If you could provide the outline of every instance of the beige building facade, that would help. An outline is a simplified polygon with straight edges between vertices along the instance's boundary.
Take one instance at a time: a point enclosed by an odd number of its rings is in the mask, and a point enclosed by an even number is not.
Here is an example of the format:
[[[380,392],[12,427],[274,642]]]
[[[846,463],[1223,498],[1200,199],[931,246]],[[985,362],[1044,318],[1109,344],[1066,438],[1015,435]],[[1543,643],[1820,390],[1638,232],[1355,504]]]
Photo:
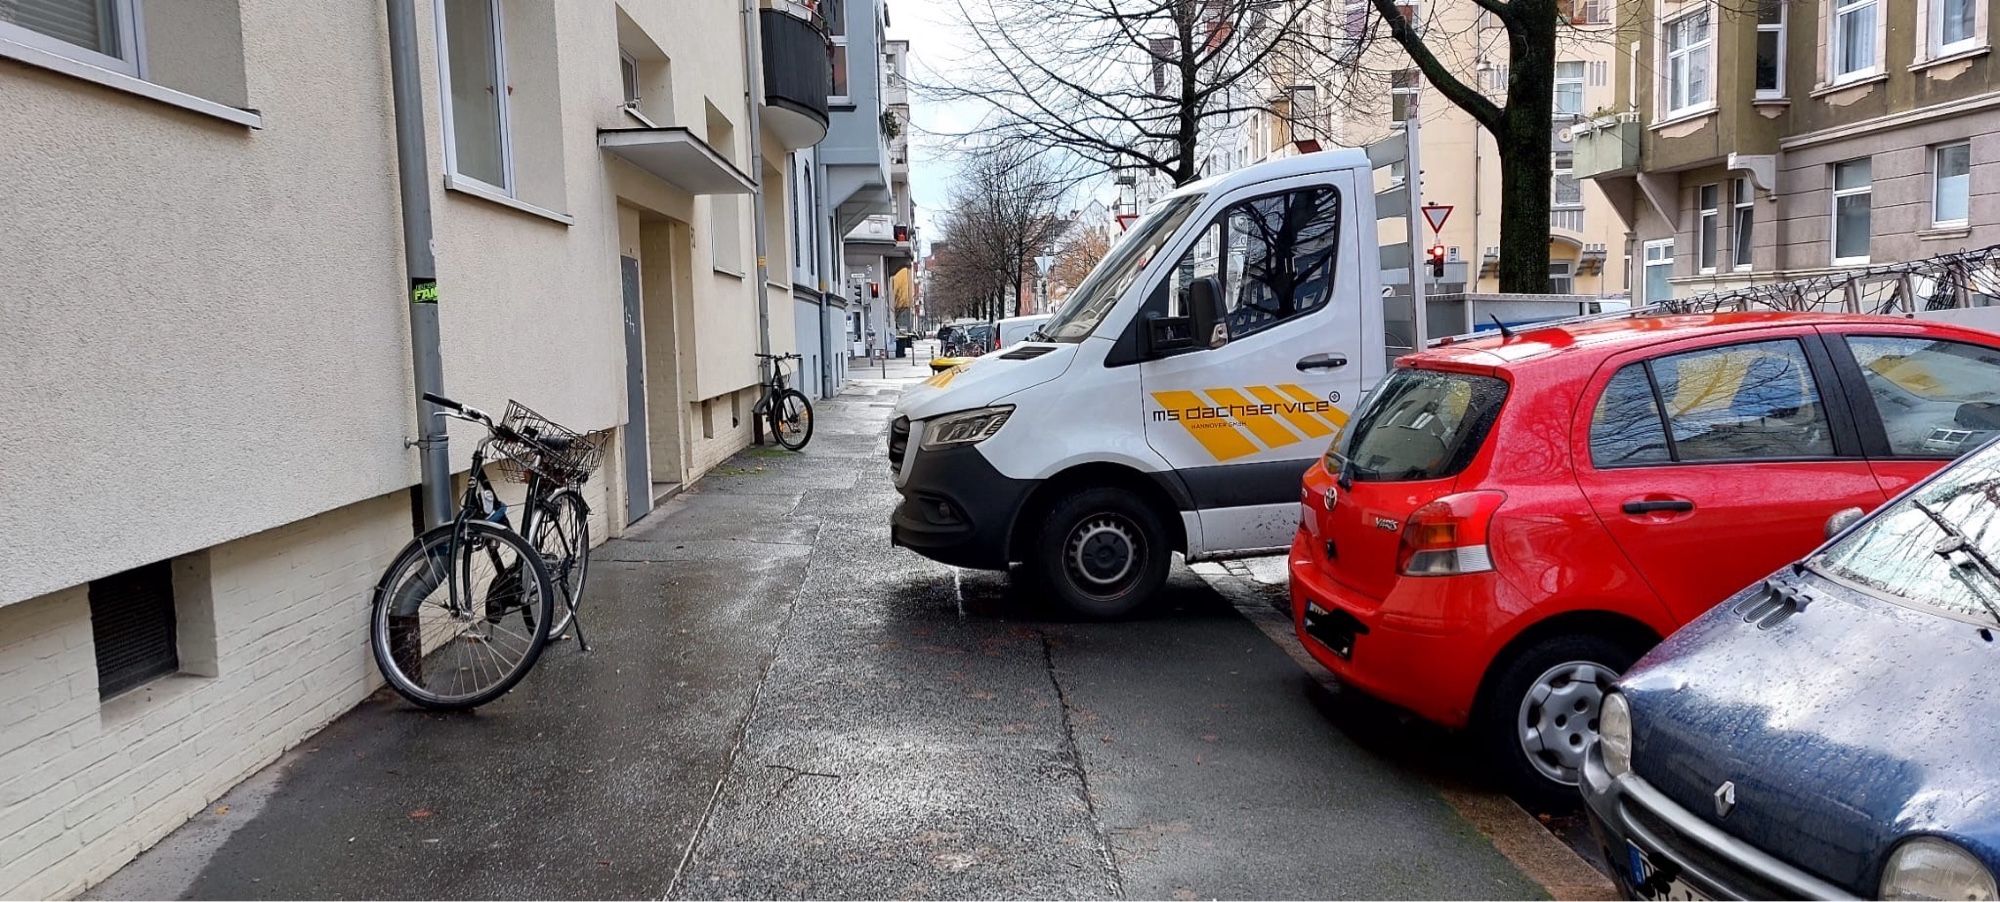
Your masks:
[[[1617,102],[1583,130],[1580,172],[1604,187],[1628,223],[1640,299],[1659,300],[1907,261],[2000,244],[2000,67],[1991,59],[1991,21],[2000,6],[1987,0],[1862,0],[1742,4],[1660,0],[1620,26]]]
[[[0,898],[79,894],[381,685],[364,640],[373,581],[412,532],[418,474],[409,303],[384,7],[379,3],[300,4],[278,0],[54,0],[0,12],[0,383],[0,417],[12,425],[0,446],[0,545],[12,553],[0,576]],[[790,157],[827,134],[827,27],[811,4],[584,0],[414,0],[446,394],[497,411],[511,398],[608,443],[605,464],[587,485],[597,537],[616,535],[672,486],[693,480],[752,440],[765,298],[771,351],[796,351],[794,280],[780,267],[759,285],[754,186],[762,178],[768,259],[792,260],[794,239],[832,246],[831,230],[793,239]],[[464,470],[476,433],[452,426],[452,467]]]

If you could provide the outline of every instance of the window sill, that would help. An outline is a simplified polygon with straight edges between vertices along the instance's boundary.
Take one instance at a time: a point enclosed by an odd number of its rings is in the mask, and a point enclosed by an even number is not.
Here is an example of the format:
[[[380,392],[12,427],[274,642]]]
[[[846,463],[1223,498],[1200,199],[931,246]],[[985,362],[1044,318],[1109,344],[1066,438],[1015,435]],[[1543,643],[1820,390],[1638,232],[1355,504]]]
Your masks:
[[[1969,237],[1971,231],[1968,223],[1948,223],[1934,225],[1931,229],[1922,230],[1917,233],[1918,240],[1940,240],[1961,239]]]
[[[1755,97],[1752,102],[1752,106],[1787,107],[1791,106],[1791,102],[1788,97],[1780,96]]]
[[[110,88],[253,129],[263,129],[262,117],[260,111],[237,108],[172,89],[146,80],[76,60],[0,37],[0,57],[64,74]]]
[[[1837,268],[1842,267],[1857,267],[1870,265],[1871,257],[1860,257],[1858,258],[1834,258],[1829,265]]]
[[[573,226],[575,221],[571,215],[554,211],[518,200],[477,181],[448,173],[445,180],[446,190],[462,193],[482,200],[567,226]]]
[[[711,267],[713,273],[720,275],[731,277],[738,280],[747,280],[747,274],[743,271],[730,269],[723,266],[713,265]]]
[[[99,709],[100,724],[107,727],[117,727],[135,720],[149,712],[177,701],[193,693],[209,682],[208,678],[182,672],[164,675],[144,684],[130,688],[102,702]]]
[[[1933,57],[1918,60],[1908,67],[1909,72],[1920,72],[1933,67],[1978,58],[1986,55],[1991,51],[1988,45],[1983,44],[1976,46],[1952,51]]]
[[[1704,106],[1674,113],[1657,120],[1650,125],[1650,129],[1657,131],[1666,128],[1694,121],[1715,115],[1717,111],[1715,105],[1709,104]]]
[[[1874,74],[1850,79],[1821,86],[1810,92],[1809,96],[1815,98],[1824,98],[1844,92],[1873,85],[1887,81],[1889,76],[1886,72],[1879,72]]]

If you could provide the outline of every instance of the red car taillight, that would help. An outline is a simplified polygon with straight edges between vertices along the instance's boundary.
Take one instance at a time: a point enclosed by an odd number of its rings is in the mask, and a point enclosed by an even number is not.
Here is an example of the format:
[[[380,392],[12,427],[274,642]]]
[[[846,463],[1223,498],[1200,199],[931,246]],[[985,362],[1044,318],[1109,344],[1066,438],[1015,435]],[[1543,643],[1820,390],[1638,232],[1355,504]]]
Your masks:
[[[1484,490],[1447,495],[1422,506],[1411,514],[1403,529],[1398,555],[1398,569],[1405,576],[1444,576],[1491,571],[1493,567],[1488,541],[1489,528],[1494,514],[1507,497],[1503,492]]]

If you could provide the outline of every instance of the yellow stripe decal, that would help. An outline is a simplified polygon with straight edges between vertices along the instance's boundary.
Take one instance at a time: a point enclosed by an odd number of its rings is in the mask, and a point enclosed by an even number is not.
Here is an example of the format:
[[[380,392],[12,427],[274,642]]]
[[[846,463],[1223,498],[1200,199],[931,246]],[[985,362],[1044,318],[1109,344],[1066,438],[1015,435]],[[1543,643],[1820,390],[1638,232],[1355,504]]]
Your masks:
[[[1176,390],[1152,393],[1154,398],[1164,410],[1173,414],[1180,424],[1219,462],[1256,453],[1259,449],[1227,419],[1201,416],[1211,409],[1208,403],[1191,391]]]
[[[1286,394],[1297,400],[1304,402],[1319,402],[1321,399],[1308,390],[1297,384],[1283,384],[1277,387]],[[1348,420],[1348,413],[1338,407],[1330,407],[1318,415],[1337,428],[1345,425]]]
[[[1279,424],[1274,416],[1264,412],[1261,403],[1253,401],[1242,393],[1232,388],[1209,388],[1204,393],[1219,406],[1229,409],[1231,417],[1240,423],[1268,448],[1276,448],[1298,442],[1299,437]]]
[[[1329,435],[1334,431],[1310,412],[1293,406],[1295,400],[1286,398],[1268,386],[1251,386],[1247,389],[1261,401],[1274,406],[1285,419],[1309,438],[1317,438]]]

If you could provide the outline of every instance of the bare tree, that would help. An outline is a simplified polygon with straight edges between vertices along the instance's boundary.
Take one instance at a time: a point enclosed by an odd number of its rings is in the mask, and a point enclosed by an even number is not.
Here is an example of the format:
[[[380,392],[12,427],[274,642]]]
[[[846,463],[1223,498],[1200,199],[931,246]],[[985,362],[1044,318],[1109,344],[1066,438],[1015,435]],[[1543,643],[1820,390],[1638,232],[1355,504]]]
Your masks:
[[[1181,185],[1198,178],[1204,138],[1253,111],[1289,117],[1289,103],[1266,90],[1271,65],[1302,44],[1309,0],[953,0],[970,29],[975,50],[954,68],[961,80],[930,87],[935,99],[973,101],[987,112],[974,131],[993,140],[1060,152],[1090,174],[1124,171],[1154,171]]]
[[[1505,40],[1505,87],[1492,97],[1470,75],[1478,73],[1453,51],[1465,47],[1466,33],[1430,28],[1435,15],[1412,22],[1405,12],[1417,7],[1392,0],[1367,0],[1390,37],[1430,85],[1494,137],[1501,175],[1499,288],[1504,292],[1539,293],[1548,291],[1549,219],[1552,200],[1552,129],[1558,38],[1571,13],[1570,0],[1471,0],[1480,11],[1470,39],[1483,57],[1485,38],[1477,33],[1497,25]]]
[[[1078,287],[1109,251],[1110,242],[1103,230],[1073,221],[1071,229],[1056,254],[1056,259],[1048,276],[1051,298],[1064,295]]]
[[[935,292],[943,304],[989,320],[1012,314],[1029,275],[1032,258],[1047,253],[1068,224],[1054,213],[1070,182],[1035,148],[1001,144],[972,152],[942,216],[946,250],[938,256]]]

